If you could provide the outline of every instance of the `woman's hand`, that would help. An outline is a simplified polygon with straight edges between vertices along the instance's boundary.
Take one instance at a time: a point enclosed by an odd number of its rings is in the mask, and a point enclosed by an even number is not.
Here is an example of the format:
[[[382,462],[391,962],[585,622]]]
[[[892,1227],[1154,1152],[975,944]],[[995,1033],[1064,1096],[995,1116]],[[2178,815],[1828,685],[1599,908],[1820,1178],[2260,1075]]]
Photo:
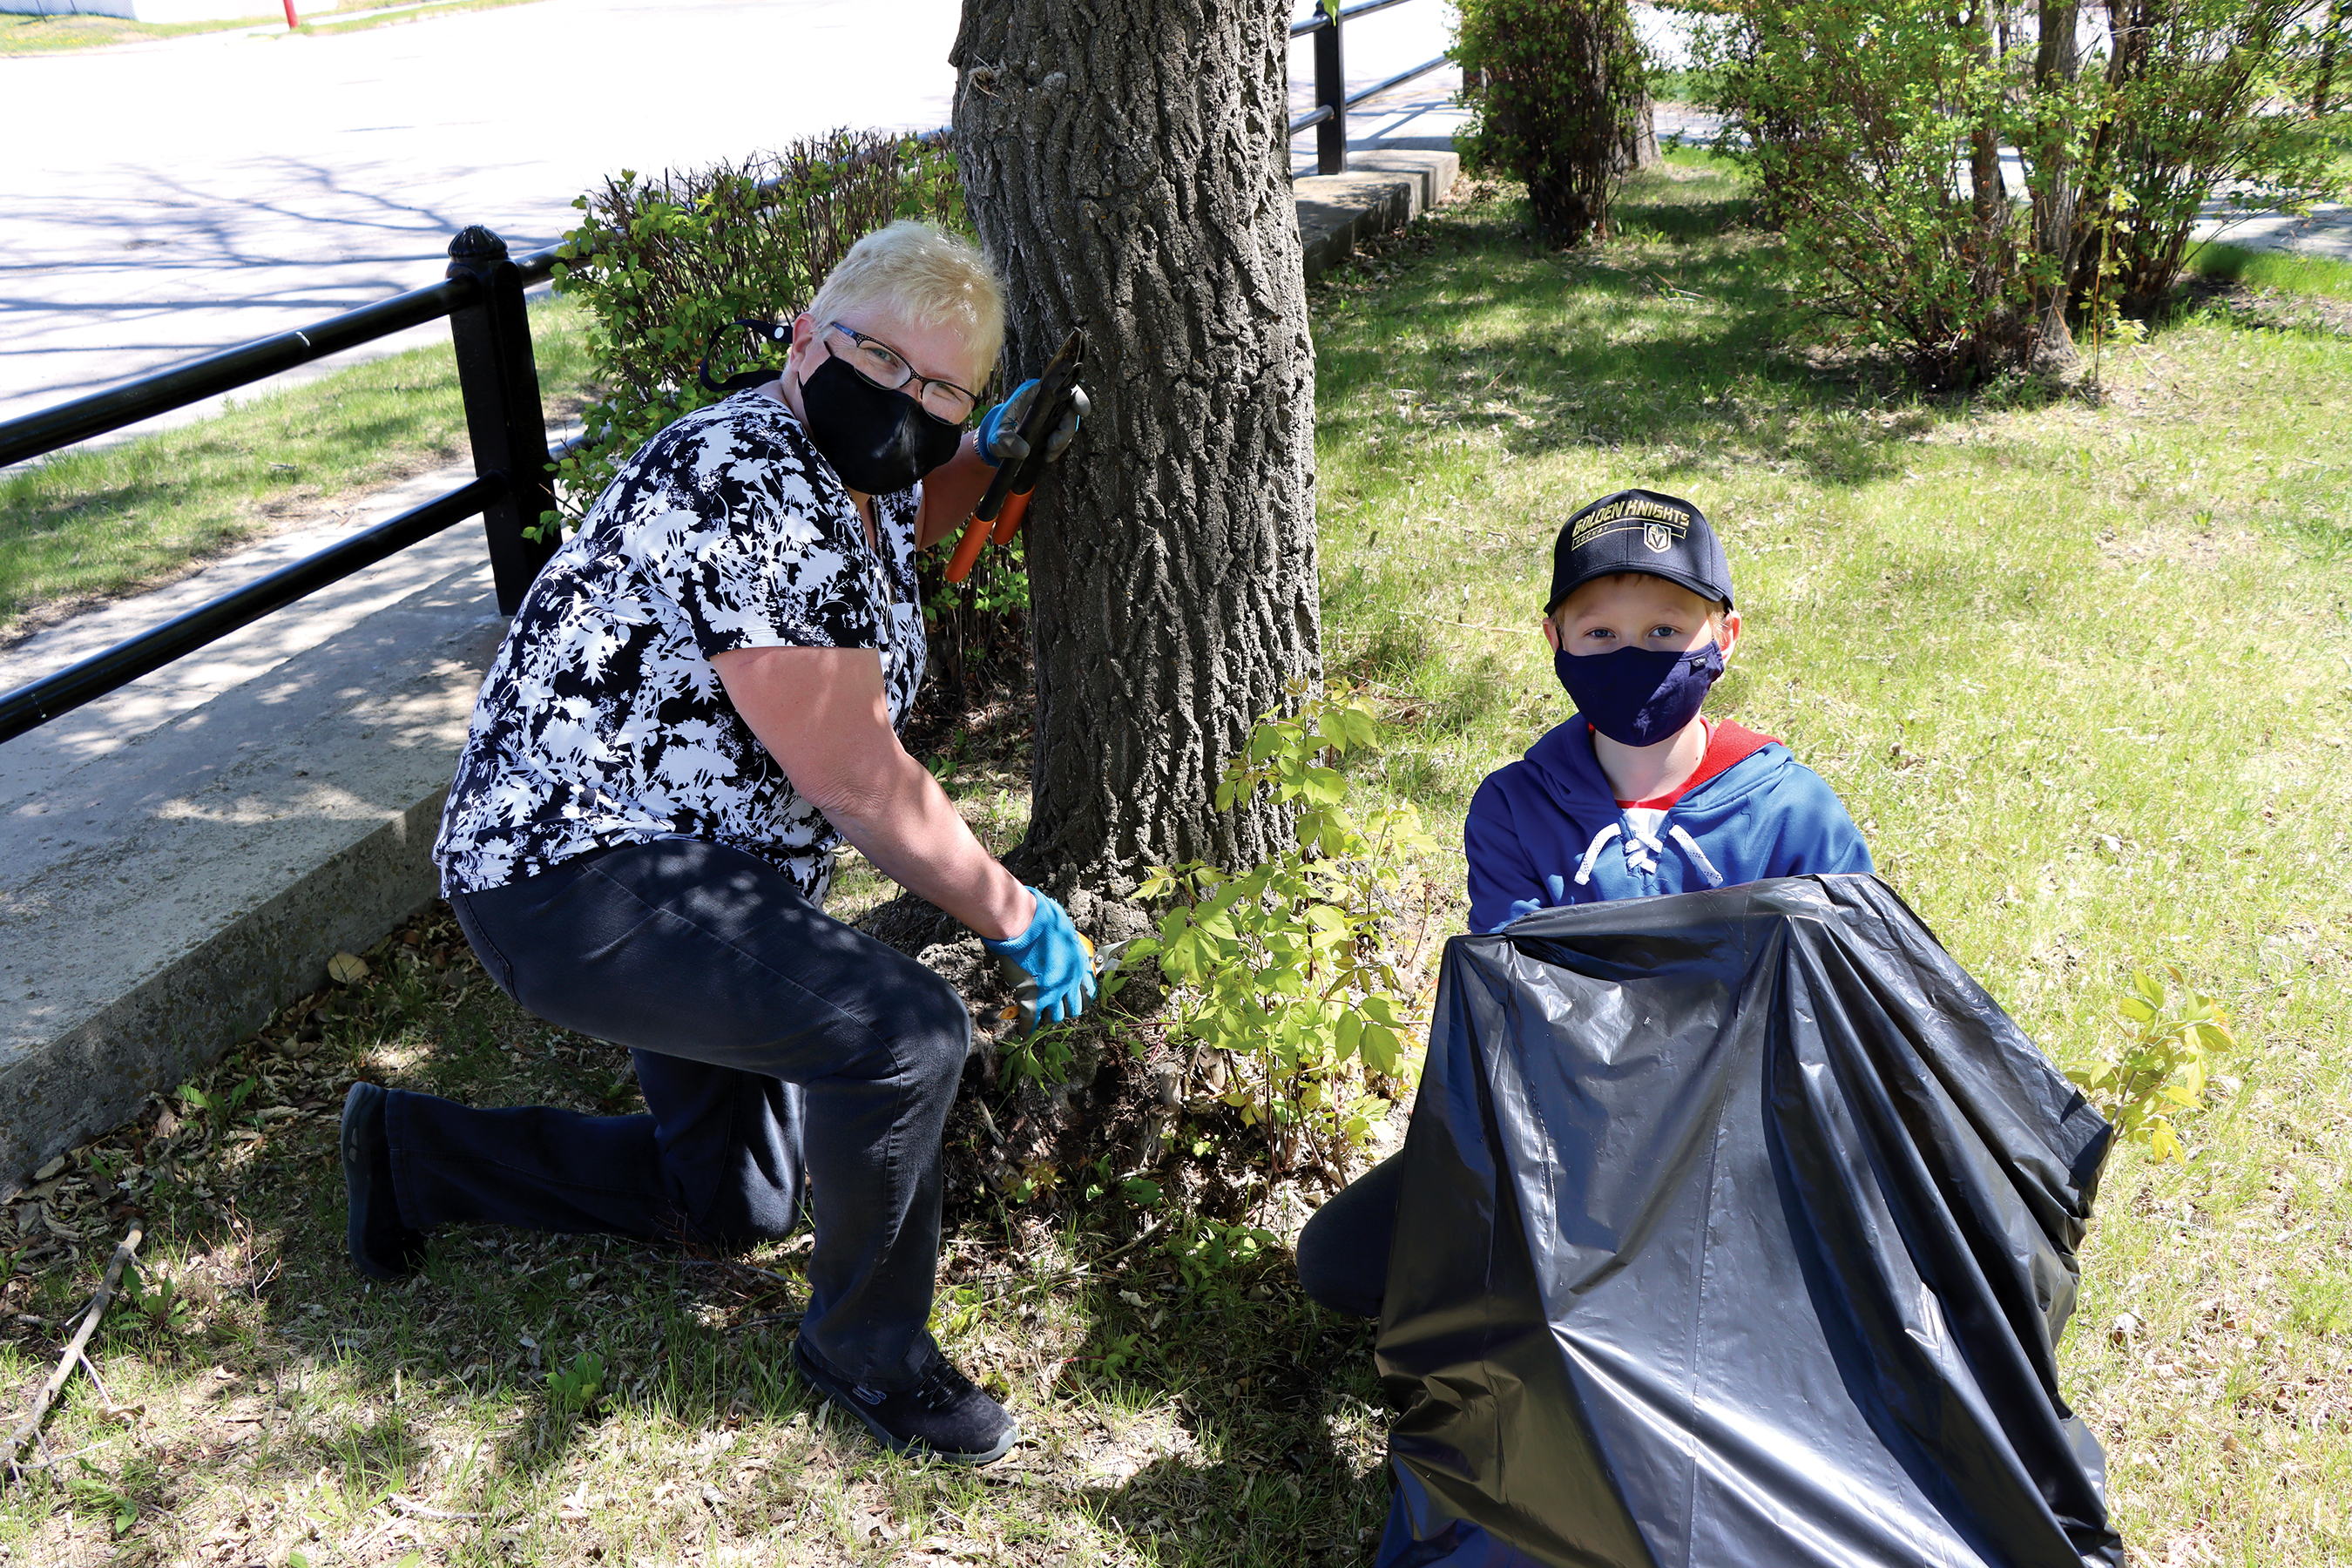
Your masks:
[[[1039,383],[1034,379],[1022,384],[1008,399],[986,411],[974,432],[964,438],[954,459],[925,478],[918,533],[919,548],[926,548],[962,528],[1002,463],[1027,458],[1028,447],[1017,433]],[[1083,386],[1074,386],[1061,419],[1046,438],[1045,460],[1057,462],[1071,443],[1083,417],[1092,410]]]
[[[1033,1032],[1039,1022],[1054,1023],[1076,1018],[1097,990],[1092,950],[1076,930],[1063,908],[1047,895],[1032,888],[1037,910],[1027,930],[1006,941],[983,939],[983,946],[1013,966],[1023,979],[1016,983],[1026,1030]]]
[[[730,700],[797,790],[887,877],[943,910],[987,940],[1014,939],[1029,930],[1037,911],[1035,900],[976,839],[930,773],[906,752],[890,725],[879,654],[872,649],[763,647],[726,651],[711,658]]]
[[[984,413],[975,431],[974,448],[979,457],[992,467],[1026,458],[1030,454],[1029,444],[1018,432],[1027,417],[1040,382],[1034,378],[1024,382],[1005,400]],[[1070,445],[1084,416],[1091,412],[1090,402],[1082,385],[1071,384],[1062,415],[1045,438],[1045,461],[1057,462]]]

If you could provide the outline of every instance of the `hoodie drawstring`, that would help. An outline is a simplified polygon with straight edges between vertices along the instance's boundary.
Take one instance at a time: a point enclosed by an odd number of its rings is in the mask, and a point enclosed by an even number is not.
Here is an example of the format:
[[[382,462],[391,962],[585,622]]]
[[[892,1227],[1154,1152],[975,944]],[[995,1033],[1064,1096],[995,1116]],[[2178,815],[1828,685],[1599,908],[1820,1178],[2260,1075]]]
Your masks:
[[[1643,872],[1655,871],[1658,856],[1664,853],[1665,843],[1637,827],[1628,830],[1620,823],[1609,823],[1595,834],[1582,858],[1574,879],[1578,886],[1587,886],[1602,849],[1622,836],[1624,839],[1624,851],[1629,869]],[[1693,837],[1678,823],[1668,827],[1666,837],[1680,845],[1711,888],[1723,886],[1724,879]]]
[[[1614,838],[1620,835],[1621,829],[1618,824],[1611,823],[1601,829],[1594,837],[1582,858],[1574,879],[1578,886],[1588,885],[1594,866],[1602,849]]]
[[[1721,887],[1725,878],[1713,865],[1692,836],[1680,824],[1669,826],[1668,837],[1681,845],[1701,870],[1710,887]]]

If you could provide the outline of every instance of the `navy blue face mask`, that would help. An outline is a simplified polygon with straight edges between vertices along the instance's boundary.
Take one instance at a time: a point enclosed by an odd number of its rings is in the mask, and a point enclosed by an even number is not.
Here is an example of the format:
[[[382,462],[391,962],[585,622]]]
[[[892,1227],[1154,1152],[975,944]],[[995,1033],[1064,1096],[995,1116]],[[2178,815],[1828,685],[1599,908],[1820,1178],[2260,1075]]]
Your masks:
[[[1574,656],[1563,648],[1555,653],[1557,676],[1580,714],[1602,735],[1627,746],[1648,746],[1669,738],[1690,722],[1726,666],[1721,647],[1712,640],[1699,649],[1673,653],[1628,647],[1605,654]]]

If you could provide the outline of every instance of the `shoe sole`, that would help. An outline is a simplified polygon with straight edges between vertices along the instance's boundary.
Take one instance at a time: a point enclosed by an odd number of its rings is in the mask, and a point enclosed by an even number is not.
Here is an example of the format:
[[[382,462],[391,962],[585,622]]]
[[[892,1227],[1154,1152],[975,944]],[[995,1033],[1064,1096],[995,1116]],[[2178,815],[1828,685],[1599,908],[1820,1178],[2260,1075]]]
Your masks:
[[[813,1369],[800,1352],[797,1340],[792,1354],[795,1372],[835,1405],[856,1417],[877,1441],[894,1454],[931,1458],[945,1462],[982,1467],[1003,1458],[1023,1437],[1017,1421],[1009,1421],[1007,1430],[995,1447],[982,1454],[939,1450],[918,1439],[903,1439],[894,1436],[867,1415],[846,1392],[838,1387],[834,1379]]]
[[[373,1201],[370,1151],[362,1147],[361,1126],[370,1111],[383,1102],[383,1091],[379,1086],[355,1082],[348,1092],[341,1121],[339,1142],[347,1196],[347,1254],[355,1269],[367,1278],[392,1284],[407,1279],[410,1271],[391,1268],[370,1257],[364,1246],[364,1214]]]

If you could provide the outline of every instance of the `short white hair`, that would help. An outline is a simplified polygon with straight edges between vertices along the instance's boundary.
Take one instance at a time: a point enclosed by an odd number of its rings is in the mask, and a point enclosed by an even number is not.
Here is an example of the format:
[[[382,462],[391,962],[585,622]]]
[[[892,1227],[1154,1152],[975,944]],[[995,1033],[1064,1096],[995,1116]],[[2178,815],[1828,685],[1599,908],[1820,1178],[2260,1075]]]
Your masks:
[[[1003,339],[1004,306],[1003,286],[994,268],[975,246],[918,220],[899,220],[860,238],[828,275],[808,309],[820,328],[858,307],[877,307],[906,321],[926,327],[952,323],[961,326],[983,374],[995,363]]]

